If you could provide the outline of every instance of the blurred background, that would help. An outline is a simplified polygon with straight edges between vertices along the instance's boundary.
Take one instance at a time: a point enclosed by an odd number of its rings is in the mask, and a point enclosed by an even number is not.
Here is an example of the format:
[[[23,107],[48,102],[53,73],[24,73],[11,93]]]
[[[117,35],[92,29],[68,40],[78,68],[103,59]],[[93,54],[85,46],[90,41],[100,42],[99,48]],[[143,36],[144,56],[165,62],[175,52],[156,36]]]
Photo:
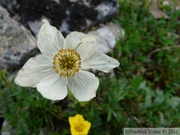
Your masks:
[[[0,0],[0,127],[1,135],[71,135],[68,118],[77,114],[82,114],[85,119],[91,122],[91,128],[88,135],[122,135],[124,127],[178,127],[180,124],[180,0]],[[47,19],[51,24],[61,31],[64,36],[73,31],[80,31],[91,35],[95,35],[98,41],[97,50],[117,59],[122,64],[107,74],[97,71],[93,71],[100,80],[100,85],[97,91],[97,96],[89,102],[77,102],[74,97],[68,96],[63,100],[54,102],[43,98],[34,88],[25,88],[18,86],[14,83],[14,79],[18,71],[30,57],[37,55],[39,51],[37,47],[37,35],[43,19]]]

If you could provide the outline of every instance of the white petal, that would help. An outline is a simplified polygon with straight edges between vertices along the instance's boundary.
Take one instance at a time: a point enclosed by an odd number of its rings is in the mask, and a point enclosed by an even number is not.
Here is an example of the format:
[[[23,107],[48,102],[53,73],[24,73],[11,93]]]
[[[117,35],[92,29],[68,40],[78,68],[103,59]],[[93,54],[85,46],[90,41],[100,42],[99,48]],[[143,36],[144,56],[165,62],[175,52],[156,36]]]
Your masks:
[[[20,70],[18,73],[16,78],[15,79],[15,83],[21,86],[28,87],[35,87],[36,84],[42,79],[49,75],[53,72],[54,72],[52,67],[53,65],[52,66],[52,62],[51,60],[47,58],[42,55],[38,55],[38,56],[31,58],[30,58]]]
[[[80,54],[81,58],[81,60],[83,60],[89,57],[93,54],[96,44],[96,38],[93,36],[85,34],[78,32],[71,32],[71,33],[67,35],[65,42],[65,44],[64,48],[67,49],[75,49],[78,54]]]
[[[80,71],[76,73],[74,77],[69,77],[68,80],[68,87],[73,94],[77,100],[82,101],[88,101],[94,97],[96,96],[96,92],[98,88],[99,84],[99,81],[97,77],[95,77],[95,75],[91,73],[86,71],[81,71],[80,69]]]
[[[83,63],[81,65],[82,69],[90,69],[90,68],[99,70],[107,73],[112,69],[119,66],[120,64],[117,60],[106,55],[102,53],[96,51],[91,57],[81,62]]]
[[[38,47],[42,53],[44,55],[51,58],[54,57],[54,56],[59,50],[63,48],[64,41],[64,37],[62,35],[60,31],[58,31],[55,27],[51,26],[47,20],[44,20],[44,24],[41,27],[38,35],[38,39],[37,43]]]
[[[51,100],[60,100],[65,98],[67,94],[67,78],[63,77],[62,79],[58,74],[54,73],[55,74],[52,74],[44,79],[39,83],[38,83],[36,87],[37,87],[37,89],[42,95],[44,97]]]

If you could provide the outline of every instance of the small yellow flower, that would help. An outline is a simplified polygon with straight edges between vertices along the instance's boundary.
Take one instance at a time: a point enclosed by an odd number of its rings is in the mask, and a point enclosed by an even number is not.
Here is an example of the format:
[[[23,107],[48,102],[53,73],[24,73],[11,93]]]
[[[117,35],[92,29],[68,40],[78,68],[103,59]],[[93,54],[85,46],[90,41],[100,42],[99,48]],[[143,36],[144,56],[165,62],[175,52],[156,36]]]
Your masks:
[[[69,117],[69,120],[71,132],[72,135],[87,135],[89,130],[91,126],[91,123],[85,120],[84,119],[82,115],[78,114],[77,114],[73,117]]]

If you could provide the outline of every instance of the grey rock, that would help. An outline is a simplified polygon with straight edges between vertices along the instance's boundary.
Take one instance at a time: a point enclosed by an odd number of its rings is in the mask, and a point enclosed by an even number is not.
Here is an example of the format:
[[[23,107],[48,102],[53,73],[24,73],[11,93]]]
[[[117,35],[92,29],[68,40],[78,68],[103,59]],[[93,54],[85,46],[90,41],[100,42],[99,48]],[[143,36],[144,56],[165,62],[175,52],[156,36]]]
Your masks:
[[[33,34],[33,35],[37,36],[38,33],[40,28],[43,23],[42,22],[43,19],[45,19],[49,21],[51,21],[49,19],[45,17],[41,17],[40,19],[33,21],[28,21],[27,23],[29,27],[29,28]]]
[[[0,69],[8,69],[6,70],[12,69],[16,69],[20,67],[27,59],[36,54],[37,50],[38,51],[36,43],[36,39],[32,36],[31,32],[28,30],[23,26],[11,18],[10,18],[9,14],[4,8],[0,6]]]
[[[108,1],[106,2],[104,2],[98,5],[98,6],[94,9],[98,11],[97,19],[98,21],[103,22],[109,19],[113,19],[111,18],[116,14],[118,14],[118,10],[116,10],[120,7],[118,5],[114,5],[112,2]]]
[[[16,8],[21,19],[25,25],[27,25],[36,36],[39,27],[39,23],[36,23],[43,17],[48,18],[46,19],[50,20],[51,24],[56,27],[65,35],[72,31],[83,31],[98,24],[103,23],[107,21],[109,21],[118,14],[119,10],[118,11],[119,7],[117,1],[118,0],[39,0],[33,1],[28,0],[24,0],[17,2],[16,7],[20,7]]]
[[[0,0],[0,5],[5,6],[3,7],[8,7],[8,5],[13,1],[11,0]]]
[[[116,39],[123,38],[125,34],[125,33],[124,29],[120,27],[120,26],[113,23],[108,23],[110,24],[107,24],[96,30],[95,30],[88,32],[89,35],[93,35],[95,36],[97,41],[97,45],[96,50],[97,50],[103,53],[107,53],[111,51],[115,47],[116,43]]]
[[[10,132],[8,131],[9,129],[9,125],[7,121],[8,120],[4,120],[0,134],[3,135],[10,135]]]
[[[17,2],[16,0],[0,0],[0,5],[6,9],[9,11],[7,12],[11,12],[10,13],[15,15],[16,12],[15,9],[18,8],[17,5],[18,7]]]

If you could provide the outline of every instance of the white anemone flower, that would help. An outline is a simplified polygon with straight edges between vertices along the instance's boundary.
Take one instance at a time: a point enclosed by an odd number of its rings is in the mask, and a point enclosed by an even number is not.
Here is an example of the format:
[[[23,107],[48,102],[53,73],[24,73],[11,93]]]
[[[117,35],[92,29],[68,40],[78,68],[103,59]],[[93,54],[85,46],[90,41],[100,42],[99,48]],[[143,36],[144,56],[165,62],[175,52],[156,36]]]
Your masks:
[[[42,54],[35,57],[29,59],[18,73],[15,79],[15,83],[21,86],[26,87],[36,87],[43,97],[52,100],[59,100],[64,99],[67,95],[69,89],[76,99],[80,101],[88,101],[96,96],[96,92],[99,85],[99,81],[97,77],[92,73],[87,70],[90,69],[94,69],[102,71],[107,73],[113,68],[119,66],[119,62],[117,60],[99,52],[95,51],[96,43],[96,39],[95,37],[78,32],[73,32],[69,33],[65,39],[60,32],[55,27],[51,26],[47,20],[44,20],[39,32],[38,37],[37,44]]]

